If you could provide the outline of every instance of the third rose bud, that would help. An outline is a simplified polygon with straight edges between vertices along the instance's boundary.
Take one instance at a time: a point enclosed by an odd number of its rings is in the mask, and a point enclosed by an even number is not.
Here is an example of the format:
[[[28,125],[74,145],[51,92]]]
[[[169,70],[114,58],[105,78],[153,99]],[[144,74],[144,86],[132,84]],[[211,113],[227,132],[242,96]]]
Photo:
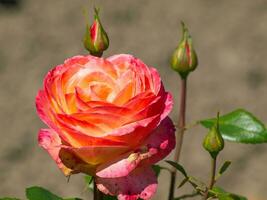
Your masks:
[[[219,127],[219,113],[217,116],[217,119],[215,123],[208,133],[205,137],[203,143],[203,147],[210,153],[213,158],[216,158],[219,152],[223,150],[224,146],[224,141],[220,132]]]

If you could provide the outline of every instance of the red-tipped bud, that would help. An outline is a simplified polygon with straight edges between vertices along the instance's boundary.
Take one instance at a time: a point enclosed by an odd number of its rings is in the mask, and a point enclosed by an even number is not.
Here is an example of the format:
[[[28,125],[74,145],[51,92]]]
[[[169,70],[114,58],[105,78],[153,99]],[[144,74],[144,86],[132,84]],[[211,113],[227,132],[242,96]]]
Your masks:
[[[183,34],[182,38],[180,42],[174,52],[171,61],[171,67],[176,71],[184,78],[192,71],[197,67],[198,61],[196,53],[193,47],[192,40],[192,39],[187,28],[186,28],[184,23],[182,21]]]
[[[92,55],[100,57],[102,56],[103,52],[104,51],[108,48],[109,44],[109,40],[108,36],[103,27],[100,21],[99,14],[99,9],[95,9],[94,21],[93,24],[89,27],[88,23],[86,27],[86,32],[84,38],[84,46],[90,53]]]

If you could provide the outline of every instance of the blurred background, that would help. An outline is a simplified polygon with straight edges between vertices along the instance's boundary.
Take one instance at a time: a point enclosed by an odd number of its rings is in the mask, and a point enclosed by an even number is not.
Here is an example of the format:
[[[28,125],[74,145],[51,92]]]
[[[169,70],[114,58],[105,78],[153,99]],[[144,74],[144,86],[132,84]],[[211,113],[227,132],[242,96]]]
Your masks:
[[[267,122],[267,4],[266,0],[239,0],[234,1],[226,0],[204,0],[200,1],[192,0],[108,0],[91,1],[82,0],[0,0],[0,139],[0,197],[7,196],[15,196],[24,199],[24,188],[34,185],[40,185],[51,190],[61,196],[77,196],[90,199],[90,193],[84,190],[83,175],[72,176],[69,183],[44,150],[38,147],[37,140],[37,133],[40,128],[45,126],[37,116],[35,109],[35,99],[38,89],[42,87],[42,80],[46,73],[54,66],[63,62],[66,58],[79,54],[86,54],[81,41],[85,30],[85,19],[82,11],[83,7],[89,10],[91,20],[93,16],[92,9],[94,3],[101,8],[101,19],[111,41],[110,47],[105,56],[121,53],[130,53],[142,59],[146,64],[156,67],[160,72],[166,88],[174,94],[175,106],[171,116],[176,122],[177,117],[179,82],[178,75],[169,68],[169,59],[181,36],[180,20],[183,20],[189,28],[199,57],[199,65],[196,71],[190,75],[187,110],[187,122],[191,123],[196,120],[214,116],[219,109],[223,114],[236,108],[243,107],[255,114],[263,121]],[[230,191],[242,194],[252,200],[267,200],[267,175],[266,171],[267,159],[267,145],[246,145],[226,143],[225,149],[220,158],[220,164],[224,160],[232,160],[233,164],[218,183]],[[207,130],[197,127],[187,131],[182,152],[181,162],[187,169],[189,173],[206,181],[209,174],[209,156],[201,147],[203,137]],[[163,172],[160,177],[160,186],[154,200],[163,200],[167,197],[169,181],[169,176],[167,172]],[[186,186],[182,189],[176,191],[177,196],[184,192],[191,192],[191,188]],[[178,180],[183,179],[180,175]]]

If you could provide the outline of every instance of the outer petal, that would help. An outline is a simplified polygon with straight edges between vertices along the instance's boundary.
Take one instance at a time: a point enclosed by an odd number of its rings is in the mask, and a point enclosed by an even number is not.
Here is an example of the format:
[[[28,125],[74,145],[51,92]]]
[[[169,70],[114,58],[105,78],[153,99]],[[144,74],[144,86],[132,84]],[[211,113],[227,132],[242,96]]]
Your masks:
[[[50,155],[56,163],[61,170],[62,170],[65,175],[69,175],[70,174],[72,170],[66,167],[62,162],[62,161],[59,156],[61,141],[59,137],[53,130],[49,129],[41,129],[39,133],[38,138],[39,145],[43,147],[46,151],[47,150]]]
[[[168,117],[162,121],[160,125],[150,136],[146,141],[145,144],[148,149],[148,152],[151,152],[151,156],[146,160],[143,161],[153,164],[161,160],[169,154],[175,147],[176,142],[175,135],[175,129],[173,124],[170,118]]]
[[[44,90],[39,90],[37,95],[36,98],[36,105],[37,113],[43,122],[50,126],[52,125],[55,117],[54,118],[54,113],[51,109],[52,106],[51,106],[47,96]]]
[[[94,175],[95,173],[95,169],[96,167],[87,163],[81,159],[67,148],[64,148],[64,145],[62,145],[61,140],[56,132],[51,129],[41,129],[38,136],[39,145],[43,147],[46,151],[47,150],[50,155],[57,164],[58,166],[66,176],[77,173],[82,172],[87,174]]]
[[[171,94],[172,93],[168,93],[166,94],[165,107],[161,116],[161,120],[162,120],[168,116],[168,115],[171,111],[173,107],[173,98]]]
[[[175,146],[175,130],[172,122],[169,118],[165,118],[157,129],[152,132],[150,137],[134,151],[123,155],[112,162],[108,162],[104,165],[100,165],[97,169],[96,175],[100,177],[107,178],[123,177],[128,175],[130,173],[136,168],[142,165],[150,165],[155,163],[167,156]]]
[[[138,168],[131,172],[128,176],[119,178],[101,178],[97,177],[96,180],[97,184],[97,188],[104,193],[109,195],[116,196],[117,196],[119,200],[136,200],[139,198],[146,200],[151,199],[157,188],[157,179],[155,175],[153,170],[149,167],[146,167],[142,168]]]

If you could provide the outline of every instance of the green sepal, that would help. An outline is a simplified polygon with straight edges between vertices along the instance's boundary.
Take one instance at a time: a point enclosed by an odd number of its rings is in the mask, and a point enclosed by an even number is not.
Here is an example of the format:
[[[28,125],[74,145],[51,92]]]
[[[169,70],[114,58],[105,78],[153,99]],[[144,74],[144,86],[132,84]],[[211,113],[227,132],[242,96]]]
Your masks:
[[[85,174],[84,179],[86,185],[86,189],[87,188],[93,191],[94,187],[93,180],[93,176],[87,175],[86,176]]]
[[[152,169],[153,169],[157,177],[159,176],[162,169],[165,169],[158,165],[152,165]]]
[[[188,182],[189,178],[190,177],[185,177],[178,186],[178,188],[181,188],[184,184]]]
[[[229,167],[231,165],[231,161],[225,161],[224,163],[219,170],[219,171],[215,179],[216,180],[218,180]]]
[[[171,165],[179,171],[186,177],[188,177],[188,176],[183,166],[178,163],[171,161],[166,161],[167,163]]]
[[[188,182],[198,191],[204,192],[208,189],[207,188],[206,184],[201,181],[198,179],[194,177],[190,176],[189,178],[188,176]]]

